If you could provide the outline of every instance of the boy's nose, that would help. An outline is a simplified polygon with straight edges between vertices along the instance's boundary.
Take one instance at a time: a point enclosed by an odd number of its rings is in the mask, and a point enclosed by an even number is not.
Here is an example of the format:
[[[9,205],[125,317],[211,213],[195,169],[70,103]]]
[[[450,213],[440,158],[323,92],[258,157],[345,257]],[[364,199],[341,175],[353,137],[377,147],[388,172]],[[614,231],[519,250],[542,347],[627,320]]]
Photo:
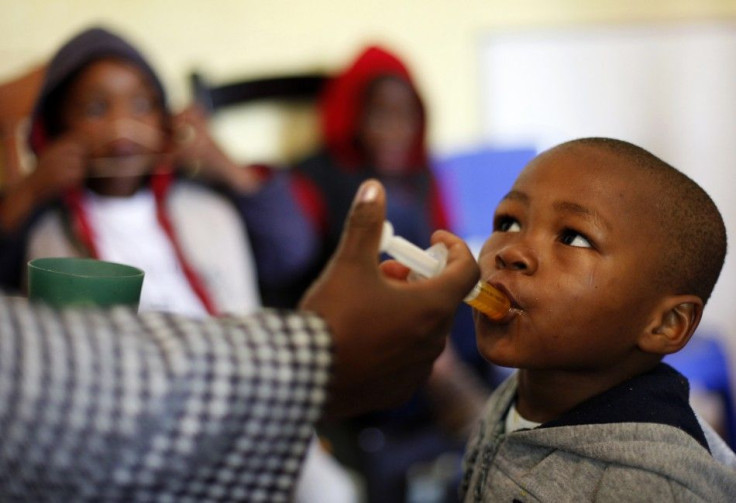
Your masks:
[[[526,274],[531,274],[535,272],[538,266],[538,260],[534,251],[530,247],[514,244],[506,246],[497,252],[495,259],[496,267],[500,269],[506,269],[520,271]]]
[[[115,100],[110,103],[109,108],[108,117],[110,121],[114,121],[131,119],[135,119],[135,114],[132,108],[131,104],[123,100]]]

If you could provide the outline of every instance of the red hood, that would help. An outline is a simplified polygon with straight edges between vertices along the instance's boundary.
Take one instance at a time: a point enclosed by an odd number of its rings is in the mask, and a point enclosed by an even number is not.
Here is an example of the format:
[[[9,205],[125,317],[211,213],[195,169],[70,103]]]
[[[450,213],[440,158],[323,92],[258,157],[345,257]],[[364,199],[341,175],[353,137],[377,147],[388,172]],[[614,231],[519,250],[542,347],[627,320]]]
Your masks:
[[[363,157],[356,147],[354,140],[360,115],[361,98],[366,87],[377,78],[388,76],[398,77],[409,84],[417,97],[421,111],[421,132],[417,136],[413,151],[411,165],[416,169],[427,169],[427,157],[425,144],[426,126],[426,115],[423,103],[408,69],[398,57],[377,46],[371,46],[362,52],[350,67],[327,83],[321,97],[321,124],[324,141],[330,153],[338,159],[340,164],[350,168],[358,168]]]

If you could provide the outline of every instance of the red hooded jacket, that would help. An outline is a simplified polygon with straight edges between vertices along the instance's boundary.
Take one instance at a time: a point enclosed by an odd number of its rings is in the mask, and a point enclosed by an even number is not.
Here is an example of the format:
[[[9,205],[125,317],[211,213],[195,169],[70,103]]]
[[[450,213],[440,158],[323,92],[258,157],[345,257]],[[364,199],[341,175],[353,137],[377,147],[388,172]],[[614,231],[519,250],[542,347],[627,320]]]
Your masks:
[[[430,168],[426,144],[426,111],[414,81],[406,65],[395,55],[380,47],[372,46],[364,50],[350,66],[326,84],[319,101],[320,123],[324,146],[322,151],[298,164],[295,169],[298,190],[302,203],[325,237],[325,251],[327,255],[334,249],[355,191],[361,182],[370,177],[380,178],[388,187],[388,218],[393,221],[396,232],[421,245],[427,245],[432,231],[439,228],[447,228],[448,222],[446,211]],[[389,179],[374,170],[368,163],[356,140],[366,88],[373,82],[381,77],[396,77],[409,84],[420,106],[420,127],[413,144],[404,173]]]

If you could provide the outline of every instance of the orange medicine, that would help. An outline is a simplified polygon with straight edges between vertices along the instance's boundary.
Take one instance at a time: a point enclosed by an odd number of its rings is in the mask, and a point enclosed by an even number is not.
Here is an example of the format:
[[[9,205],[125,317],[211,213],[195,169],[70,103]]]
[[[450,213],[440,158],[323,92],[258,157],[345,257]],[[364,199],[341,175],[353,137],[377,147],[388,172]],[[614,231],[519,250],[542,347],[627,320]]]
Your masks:
[[[427,250],[423,250],[405,239],[394,235],[392,224],[385,220],[381,237],[380,250],[394,257],[397,261],[410,268],[416,276],[427,278],[435,276],[443,270],[446,262],[447,248],[442,244],[435,245]],[[464,300],[469,305],[494,320],[501,320],[509,311],[511,307],[508,297],[489,284],[479,281]]]
[[[507,314],[511,307],[510,301],[507,296],[487,283],[479,281],[464,300],[464,302],[494,320],[501,320]]]

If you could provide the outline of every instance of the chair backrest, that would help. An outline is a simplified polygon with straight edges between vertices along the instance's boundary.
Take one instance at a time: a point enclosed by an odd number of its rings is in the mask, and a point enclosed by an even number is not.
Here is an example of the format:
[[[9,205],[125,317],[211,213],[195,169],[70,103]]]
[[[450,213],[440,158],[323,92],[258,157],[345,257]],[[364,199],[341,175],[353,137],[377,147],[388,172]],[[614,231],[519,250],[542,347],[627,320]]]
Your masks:
[[[43,79],[45,70],[45,66],[37,66],[19,76],[0,84],[0,135],[2,139],[0,163],[0,184],[4,187],[11,185],[19,181],[28,169],[27,163],[28,153],[25,136],[27,120],[30,115]]]
[[[276,100],[280,101],[299,100],[312,100],[316,98],[328,76],[322,73],[300,74],[234,81],[217,85],[212,85],[198,72],[191,72],[190,77],[190,85],[193,97],[205,110],[211,113],[228,106],[243,104],[261,100]]]
[[[432,166],[439,183],[441,193],[447,209],[451,230],[465,240],[474,252],[478,252],[480,248],[492,231],[492,219],[487,217],[493,214],[498,203],[510,189],[514,181],[523,168],[537,154],[533,147],[502,148],[487,146],[479,147],[434,158]]]
[[[213,135],[236,161],[248,163],[252,162],[282,165],[287,165],[311,151],[320,142],[315,109],[316,102],[329,75],[317,72],[279,75],[230,81],[214,84],[197,71],[193,71],[189,78],[191,96],[212,118]]]

